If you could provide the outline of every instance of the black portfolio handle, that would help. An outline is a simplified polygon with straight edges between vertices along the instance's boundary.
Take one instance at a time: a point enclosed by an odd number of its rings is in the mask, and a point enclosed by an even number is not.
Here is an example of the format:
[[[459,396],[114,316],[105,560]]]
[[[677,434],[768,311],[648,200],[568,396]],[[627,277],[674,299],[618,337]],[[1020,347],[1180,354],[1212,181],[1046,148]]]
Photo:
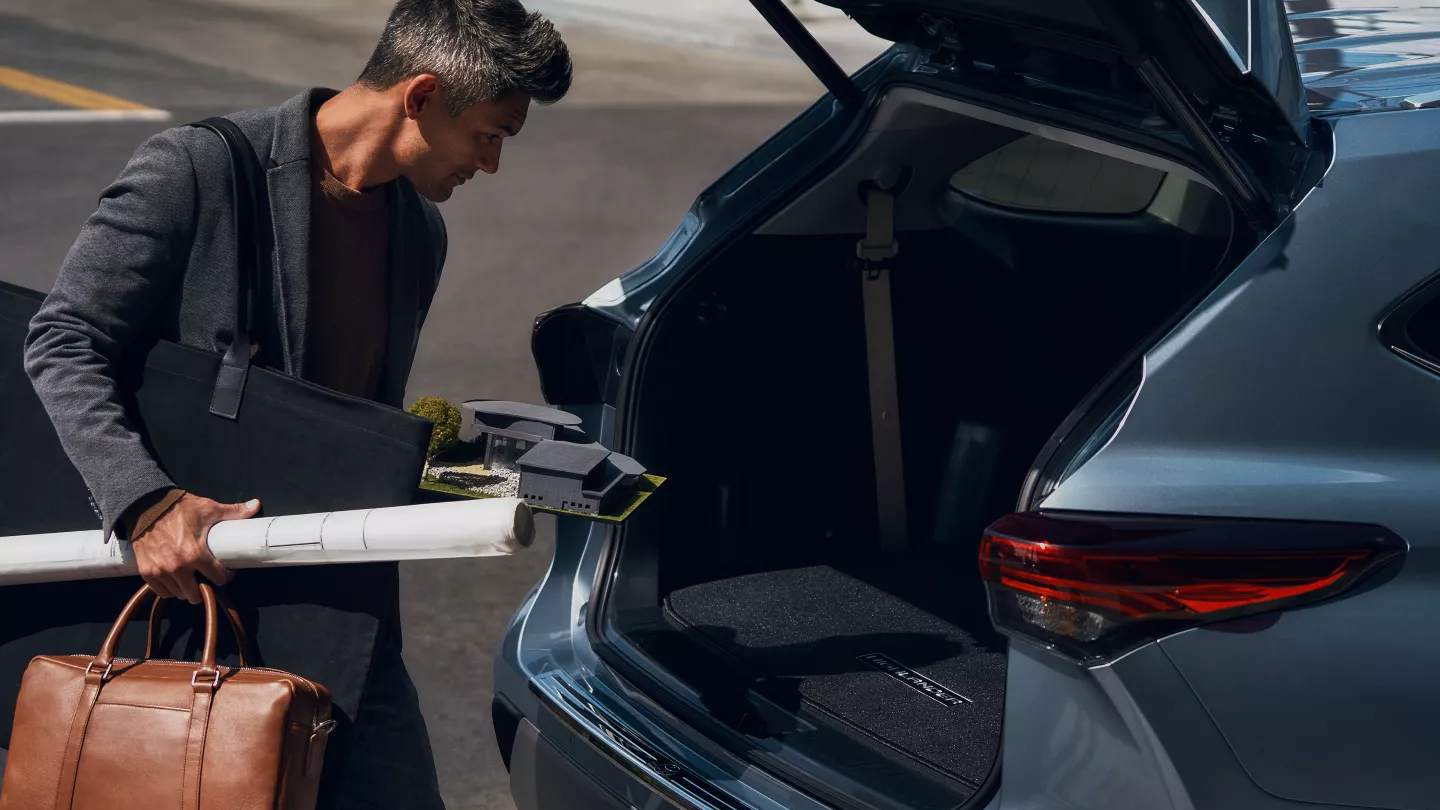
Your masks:
[[[265,174],[249,140],[235,123],[225,118],[212,117],[191,125],[213,131],[225,144],[230,157],[236,242],[236,297],[231,341],[223,356],[210,406],[210,413],[231,420],[237,419],[249,369],[251,342],[247,309],[257,278],[268,279],[271,258],[265,238],[271,227],[268,192]]]

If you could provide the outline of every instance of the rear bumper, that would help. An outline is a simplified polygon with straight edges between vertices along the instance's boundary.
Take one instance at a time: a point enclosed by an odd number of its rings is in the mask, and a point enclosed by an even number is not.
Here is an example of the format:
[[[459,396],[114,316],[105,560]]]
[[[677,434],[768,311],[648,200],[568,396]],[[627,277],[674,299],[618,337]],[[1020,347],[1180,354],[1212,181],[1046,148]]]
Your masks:
[[[744,810],[749,806],[731,798],[703,777],[648,743],[623,721],[606,710],[593,688],[582,688],[572,679],[560,673],[548,673],[532,681],[532,690],[541,701],[535,721],[520,719],[511,758],[511,786],[518,810],[581,810],[640,807],[661,810]]]
[[[517,810],[627,810],[638,807],[674,810],[675,806],[665,802],[637,781],[625,779],[613,763],[583,740],[562,731],[558,741],[553,741],[528,720],[522,719],[518,725],[511,762],[511,791]]]
[[[716,750],[699,751],[689,746],[693,741],[669,735],[638,713],[657,709],[635,694],[622,695],[599,679],[577,678],[565,673],[548,672],[531,680],[530,691],[536,700],[533,715],[519,718],[509,759],[512,792],[518,810],[597,810],[614,807],[665,810],[822,810],[822,805]]]
[[[636,805],[604,790],[597,779],[545,738],[530,721],[522,719],[518,725],[511,762],[511,791],[517,810],[540,810],[544,808],[571,808],[575,810],[625,810]]]

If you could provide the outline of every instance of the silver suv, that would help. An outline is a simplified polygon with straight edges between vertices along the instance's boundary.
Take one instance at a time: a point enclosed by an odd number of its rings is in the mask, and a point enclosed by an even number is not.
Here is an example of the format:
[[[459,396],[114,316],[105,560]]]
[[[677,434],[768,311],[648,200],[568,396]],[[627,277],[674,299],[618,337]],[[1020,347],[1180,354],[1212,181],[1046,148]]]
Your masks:
[[[897,46],[852,77],[842,72],[777,0],[752,0],[831,92],[705,192],[658,255],[582,302],[538,318],[533,346],[548,401],[583,415],[594,437],[670,480],[623,528],[562,519],[553,568],[520,609],[496,658],[495,725],[520,810],[607,808],[1221,810],[1300,807],[1438,808],[1440,613],[1440,285],[1440,228],[1434,225],[1440,142],[1440,70],[1433,55],[1440,19],[1433,11],[1310,0],[827,0]]]

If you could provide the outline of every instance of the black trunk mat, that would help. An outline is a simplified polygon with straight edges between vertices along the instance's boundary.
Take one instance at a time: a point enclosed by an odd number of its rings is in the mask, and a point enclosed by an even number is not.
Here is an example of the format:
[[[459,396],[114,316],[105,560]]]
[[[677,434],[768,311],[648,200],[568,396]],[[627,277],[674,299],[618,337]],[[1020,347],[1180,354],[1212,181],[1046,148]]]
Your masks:
[[[999,744],[1005,681],[1005,644],[990,627],[981,602],[974,599],[974,575],[952,574],[921,559],[852,567],[860,577],[885,585],[886,591],[827,565],[766,572],[681,587],[665,600],[668,614],[733,657],[768,695],[791,696],[782,703],[804,704],[840,721],[839,729],[862,734],[977,787],[988,776]],[[939,618],[915,604],[959,618],[964,627]],[[881,670],[899,667],[902,677]]]

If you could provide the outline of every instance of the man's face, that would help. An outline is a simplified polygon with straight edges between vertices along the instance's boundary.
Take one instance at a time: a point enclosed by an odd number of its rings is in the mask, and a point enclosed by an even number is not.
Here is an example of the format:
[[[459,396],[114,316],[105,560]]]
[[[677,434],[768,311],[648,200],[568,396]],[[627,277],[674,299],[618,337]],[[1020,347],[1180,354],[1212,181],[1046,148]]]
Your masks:
[[[478,172],[492,174],[498,171],[503,140],[519,133],[527,118],[530,97],[516,92],[496,101],[482,101],[464,110],[457,116],[451,116],[438,92],[420,93],[418,102],[412,98],[406,107],[415,125],[409,148],[405,149],[402,158],[403,173],[425,197],[438,203],[448,200],[456,187],[463,184]]]

